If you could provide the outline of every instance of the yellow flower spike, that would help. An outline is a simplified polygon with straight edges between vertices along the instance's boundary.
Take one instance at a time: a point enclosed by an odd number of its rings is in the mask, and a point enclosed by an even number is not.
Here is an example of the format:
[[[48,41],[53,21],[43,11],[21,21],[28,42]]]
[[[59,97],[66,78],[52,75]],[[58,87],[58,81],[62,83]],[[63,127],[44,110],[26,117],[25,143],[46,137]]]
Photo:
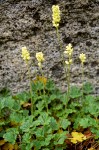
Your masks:
[[[58,28],[59,27],[60,17],[60,10],[58,5],[53,5],[52,8],[52,14],[53,12],[52,17],[53,21],[52,22],[54,27]]]
[[[23,60],[27,61],[30,60],[30,55],[26,47],[22,47],[22,53],[21,58],[22,56]]]
[[[80,53],[79,60],[80,58],[82,65],[86,60],[86,55],[82,53],[81,55]]]
[[[36,52],[36,58],[38,62],[38,65],[41,66],[41,62],[43,62],[45,60],[42,52],[38,52],[37,54]]]
[[[70,57],[72,55],[73,51],[72,45],[69,43],[66,47],[66,51],[64,51],[64,53],[69,55]]]

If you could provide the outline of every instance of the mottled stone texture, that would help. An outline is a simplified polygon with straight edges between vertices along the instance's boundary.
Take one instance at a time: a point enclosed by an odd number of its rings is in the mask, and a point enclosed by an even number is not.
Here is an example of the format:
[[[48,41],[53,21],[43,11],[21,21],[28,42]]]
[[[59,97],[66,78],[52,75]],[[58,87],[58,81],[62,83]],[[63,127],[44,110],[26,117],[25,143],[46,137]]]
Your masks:
[[[61,12],[60,34],[63,50],[64,52],[65,47],[68,43],[72,43],[74,48],[74,52],[73,57],[74,64],[72,65],[71,74],[72,85],[76,84],[79,85],[81,84],[81,70],[79,61],[78,57],[81,52],[86,53],[87,57],[87,60],[85,64],[85,80],[89,81],[95,85],[95,93],[99,95],[99,0],[0,0],[0,89],[4,87],[8,87],[15,93],[23,90],[28,89],[29,83],[28,84],[27,70],[26,66],[21,58],[21,47],[26,45],[29,50],[31,55],[31,64],[32,80],[35,76],[35,69],[39,74],[37,64],[35,57],[36,52],[41,51],[44,53],[46,60],[43,67],[44,69],[45,75],[51,77],[59,87],[61,85],[62,89],[66,89],[66,85],[65,78],[63,68],[60,57],[60,49],[57,40],[55,28],[52,25],[51,8],[53,4],[59,4]]]

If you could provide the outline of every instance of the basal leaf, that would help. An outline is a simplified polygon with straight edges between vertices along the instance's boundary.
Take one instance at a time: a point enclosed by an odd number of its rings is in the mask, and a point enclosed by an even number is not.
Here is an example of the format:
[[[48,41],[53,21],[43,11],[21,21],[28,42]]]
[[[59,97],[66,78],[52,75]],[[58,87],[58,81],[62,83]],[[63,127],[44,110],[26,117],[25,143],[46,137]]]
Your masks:
[[[59,128],[59,126],[56,120],[52,117],[50,121],[50,126],[52,129],[53,130],[58,130]]]
[[[77,98],[81,96],[82,94],[79,88],[75,86],[73,86],[72,88],[71,86],[70,93],[70,97],[73,98]]]
[[[10,130],[9,128],[3,136],[4,139],[12,144],[15,144],[18,133],[19,133],[17,129],[15,128],[10,128]]]
[[[93,87],[91,83],[87,82],[83,85],[83,92],[87,94],[94,92],[93,91]]]
[[[42,112],[38,119],[40,121],[41,125],[48,125],[50,122],[50,118],[47,113],[43,112],[43,114]]]
[[[60,124],[63,129],[65,129],[72,123],[67,119],[62,119]]]
[[[89,122],[90,122],[89,118],[85,117],[87,118],[82,118],[79,123],[80,123],[80,126],[83,126],[81,127],[86,128],[90,126]]]

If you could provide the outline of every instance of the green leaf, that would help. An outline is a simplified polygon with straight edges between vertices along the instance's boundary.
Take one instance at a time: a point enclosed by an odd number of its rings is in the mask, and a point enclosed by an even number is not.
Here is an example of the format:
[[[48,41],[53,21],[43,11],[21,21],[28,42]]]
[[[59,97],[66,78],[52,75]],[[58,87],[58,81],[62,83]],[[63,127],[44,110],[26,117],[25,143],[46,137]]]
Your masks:
[[[10,119],[12,121],[18,123],[22,122],[23,118],[22,114],[14,112],[12,114],[11,112]]]
[[[85,104],[89,105],[91,102],[91,104],[95,102],[95,97],[91,95],[87,95],[85,98]]]
[[[22,142],[25,143],[32,143],[30,141],[31,137],[30,133],[25,133],[22,137]]]
[[[36,94],[37,91],[41,91],[44,87],[44,84],[43,83],[38,81],[38,82],[32,84],[32,89]]]
[[[31,98],[30,97],[29,93],[28,93],[24,91],[24,92],[16,94],[18,95],[13,96],[14,98],[15,99],[20,101],[20,104],[22,104],[26,102],[29,102],[27,101]]]
[[[48,105],[50,103],[57,98],[57,95],[53,94],[49,96],[48,101]]]
[[[93,87],[91,83],[87,82],[83,85],[83,91],[85,94],[89,94],[93,92]]]
[[[36,150],[41,150],[42,145],[42,141],[36,140],[33,141],[33,142]]]
[[[55,90],[55,85],[53,81],[52,80],[48,80],[48,82],[46,84],[46,89],[49,91]]]
[[[12,144],[15,144],[17,136],[19,133],[17,129],[15,128],[10,128],[10,130],[9,128],[3,136],[4,139]]]
[[[0,100],[0,109],[4,109],[2,108],[7,107],[11,109],[14,105],[14,99],[13,101],[12,96],[7,96],[9,97],[5,97]]]
[[[43,112],[43,114],[42,112],[38,119],[40,121],[41,125],[48,125],[50,122],[50,118],[47,113]]]
[[[47,137],[45,139],[45,144],[43,145],[48,146],[50,144],[50,140],[51,140],[53,136],[51,135],[47,135]]]
[[[66,131],[61,132],[63,133],[57,133],[55,137],[54,142],[55,145],[59,144],[63,145],[61,144],[64,144],[64,142],[66,139],[67,138],[66,135],[68,132]]]
[[[31,127],[33,127],[33,116],[28,116],[27,119],[26,117],[24,121],[23,119],[23,122],[21,126],[20,125],[20,129],[24,132],[29,132]]]
[[[67,105],[69,100],[68,101],[68,97],[67,93],[65,93],[61,95],[60,99],[64,105]]]
[[[91,131],[94,135],[95,133],[95,139],[98,139],[99,141],[99,127],[98,129],[96,128],[91,128]]]
[[[83,126],[81,127],[86,128],[90,126],[89,122],[90,122],[89,118],[85,117],[87,118],[82,118],[79,123],[80,123],[80,126]]]
[[[41,128],[39,128],[35,131],[33,132],[35,133],[37,140],[39,138],[43,138],[44,140],[44,130]]]
[[[7,88],[4,88],[0,90],[0,97],[7,97],[11,95],[11,91]]]
[[[67,129],[67,127],[72,123],[67,119],[62,119],[60,123],[60,124],[63,129]]]
[[[62,110],[63,108],[62,104],[57,104],[57,107],[54,107],[53,110]]]
[[[17,111],[19,111],[21,107],[21,106],[18,101],[15,101],[14,104],[13,109]]]
[[[32,146],[33,148],[33,143],[30,142],[29,144],[26,144],[25,150],[31,150]]]
[[[64,149],[60,147],[56,147],[55,150],[62,150]]]
[[[72,88],[71,86],[70,93],[70,97],[73,98],[77,98],[81,96],[82,94],[79,88],[75,86],[73,86]]]
[[[43,101],[38,101],[38,104],[37,102],[36,106],[40,112],[41,111],[42,111],[44,107],[45,101],[41,100]]]
[[[51,126],[52,130],[58,130],[59,128],[59,126],[55,119],[52,117],[51,116],[50,124],[50,128]]]

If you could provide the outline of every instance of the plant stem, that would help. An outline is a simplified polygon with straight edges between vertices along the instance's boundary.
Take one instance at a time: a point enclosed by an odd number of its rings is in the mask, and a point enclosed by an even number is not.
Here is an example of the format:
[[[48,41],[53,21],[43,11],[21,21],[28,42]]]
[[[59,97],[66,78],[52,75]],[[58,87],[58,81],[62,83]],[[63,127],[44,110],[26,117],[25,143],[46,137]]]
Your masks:
[[[70,64],[68,64],[67,71],[67,101],[69,101],[69,100],[70,94],[69,96],[70,90]],[[66,108],[66,107],[65,106],[65,108]]]
[[[28,71],[29,78],[30,90],[31,102],[31,115],[33,115],[33,105],[32,94],[32,90],[31,77],[30,68],[28,62],[26,62]]]
[[[43,84],[43,91],[44,99],[47,111],[48,114],[48,104],[45,100],[45,86],[43,81],[42,80]],[[42,69],[42,68],[41,66],[40,71],[43,79],[43,77],[44,77]]]
[[[82,99],[84,96],[83,86],[84,80],[84,67],[82,62],[82,68],[81,66],[82,70]]]
[[[65,70],[63,71],[65,71],[65,75],[67,75],[66,71],[66,67],[64,59],[64,57],[62,49],[62,44],[60,38],[60,36],[58,28],[56,28],[56,32],[57,36],[60,49],[60,56],[62,60],[63,65]],[[67,79],[67,76],[66,77]]]

